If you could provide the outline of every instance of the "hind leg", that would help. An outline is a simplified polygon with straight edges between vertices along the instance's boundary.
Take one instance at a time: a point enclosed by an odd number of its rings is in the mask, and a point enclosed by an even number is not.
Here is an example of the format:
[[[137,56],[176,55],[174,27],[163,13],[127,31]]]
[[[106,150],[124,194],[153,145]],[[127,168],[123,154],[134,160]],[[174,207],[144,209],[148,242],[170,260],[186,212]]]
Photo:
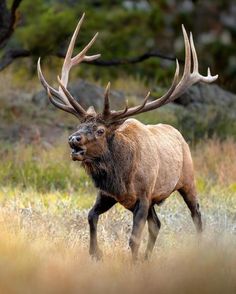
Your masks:
[[[184,187],[178,190],[179,192],[182,196],[190,211],[191,211],[191,215],[196,228],[197,232],[202,232],[203,228],[202,227],[202,222],[200,209],[196,193],[196,191],[195,187],[189,188]]]
[[[148,216],[147,218],[149,235],[148,242],[145,254],[145,259],[148,259],[150,256],[153,250],[156,240],[158,234],[161,226],[161,223],[155,211],[154,206],[151,206],[149,209]]]
[[[142,232],[146,222],[148,214],[149,208],[149,204],[147,199],[145,198],[141,198],[143,199],[138,200],[133,210],[133,226],[131,235],[129,243],[132,253],[132,257],[134,262],[137,260],[139,247],[140,245]]]

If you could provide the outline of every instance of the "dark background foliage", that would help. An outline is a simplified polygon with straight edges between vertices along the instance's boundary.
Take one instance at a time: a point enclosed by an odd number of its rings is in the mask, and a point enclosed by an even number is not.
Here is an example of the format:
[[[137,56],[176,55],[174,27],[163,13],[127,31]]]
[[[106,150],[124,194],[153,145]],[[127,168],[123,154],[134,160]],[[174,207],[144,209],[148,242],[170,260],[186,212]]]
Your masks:
[[[67,0],[22,0],[16,14],[15,31],[3,51],[11,49],[23,49],[29,51],[34,65],[36,59],[40,56],[59,56],[64,53],[70,36],[83,12],[86,12],[86,19],[76,45],[79,49],[92,37],[95,32],[99,31],[99,37],[91,52],[98,52],[102,54],[101,60],[106,61],[117,59],[122,60],[135,57],[147,53],[158,53],[168,57],[174,57],[183,58],[183,44],[181,26],[182,22],[188,31],[192,31],[194,36],[200,60],[201,70],[206,71],[206,66],[210,65],[213,72],[220,73],[219,84],[232,91],[236,91],[236,54],[236,6],[233,1],[227,0],[207,1],[150,0],[130,1],[118,0],[114,1],[102,0],[79,1]],[[124,73],[141,77],[148,80],[158,78],[163,83],[168,80],[173,71],[174,63],[163,59],[153,57],[146,60],[142,63],[105,67],[86,66],[86,70],[82,70],[82,75],[87,76],[91,74],[96,78],[116,77]],[[12,6],[12,1],[8,1],[8,6]]]

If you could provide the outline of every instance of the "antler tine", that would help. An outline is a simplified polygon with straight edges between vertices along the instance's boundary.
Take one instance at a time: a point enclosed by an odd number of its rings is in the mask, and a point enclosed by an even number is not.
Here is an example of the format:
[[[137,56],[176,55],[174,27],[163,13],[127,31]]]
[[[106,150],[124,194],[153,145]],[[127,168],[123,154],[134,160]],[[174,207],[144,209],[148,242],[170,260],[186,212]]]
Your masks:
[[[175,74],[173,79],[172,84],[168,91],[161,97],[154,101],[150,102],[143,107],[144,110],[147,111],[158,108],[167,103],[168,103],[169,99],[170,98],[172,94],[175,90],[178,84],[179,74],[179,63],[177,58],[176,61],[176,67]],[[139,111],[139,113],[143,112],[143,110],[141,111]]]
[[[145,97],[143,102],[138,109],[138,111],[142,110],[145,106],[151,93],[150,90]]]
[[[61,80],[63,84],[67,87],[69,77],[69,73],[72,66],[72,61],[71,63],[72,57],[72,56],[76,39],[79,32],[85,16],[85,13],[83,13],[83,14],[77,25],[75,30],[73,34],[67,50],[65,58],[63,64],[61,72]],[[68,101],[60,87],[59,86],[59,91],[62,96],[63,100],[67,105],[68,103]]]
[[[41,83],[47,92],[48,87],[49,88],[51,93],[58,99],[62,102],[64,102],[59,93],[59,91],[58,91],[49,85],[44,77],[42,73],[40,61],[41,60],[39,57],[37,65],[37,70],[39,79],[41,82]]]
[[[83,14],[77,25],[75,30],[73,34],[67,50],[63,65],[62,69],[62,73],[67,66],[70,66],[71,62],[71,60],[75,43],[77,36],[79,32],[85,16],[85,13],[83,13]]]
[[[199,73],[198,68],[198,60],[196,51],[192,35],[190,32],[190,43],[186,32],[186,31],[183,25],[182,24],[183,36],[184,34],[185,52],[186,50],[185,57],[185,66],[183,75],[179,83],[169,99],[168,99],[167,103],[173,101],[183,94],[186,90],[186,89],[190,87],[194,84],[200,81],[206,83],[210,83],[214,81],[218,78],[218,75],[212,76],[210,75],[208,71],[208,76],[204,76]],[[191,74],[191,55],[193,59],[193,71]]]
[[[120,118],[129,111],[129,116],[134,114],[138,114],[140,110],[142,110],[145,106],[151,93],[150,90],[145,97],[142,104],[141,105],[134,108],[133,109],[132,111],[128,109],[128,100],[126,100],[126,106],[124,110],[119,113],[114,113],[113,117],[111,118],[115,119]]]
[[[55,100],[52,95],[51,90],[48,86],[47,90],[47,94],[51,103],[58,108],[59,108],[69,113],[71,113],[77,117],[80,118],[79,114],[71,107],[63,104]]]
[[[103,117],[106,117],[110,115],[110,103],[109,99],[110,89],[110,82],[108,82],[104,95],[104,103],[103,114],[102,112]]]
[[[210,70],[210,69],[208,66],[207,75],[206,77],[199,74],[198,69],[198,60],[194,43],[192,33],[190,33],[190,42],[192,54],[193,60],[193,71],[192,75],[196,74],[200,81],[208,83],[214,82],[218,77],[218,75],[212,76]]]
[[[190,43],[184,26],[182,23],[182,30],[184,39],[185,53],[185,62],[183,74],[178,84],[176,84],[176,87],[164,104],[166,104],[176,99],[178,94],[178,98],[186,89],[186,86],[188,83],[190,76],[192,79],[191,68],[191,56],[193,56],[194,65],[194,69],[198,71],[198,61],[196,51],[194,46],[193,39],[191,45]],[[193,50],[195,52],[192,52],[192,48]]]
[[[175,93],[181,93],[180,92],[183,87],[183,85],[186,85],[187,81],[191,75],[191,52],[192,48],[189,41],[184,25],[182,23],[182,30],[184,39],[185,53],[185,60],[184,71],[182,77],[174,90],[171,94],[169,98],[169,99],[166,100],[165,104],[169,103],[170,102],[175,99]],[[194,56],[194,54],[192,54],[194,59],[194,63],[195,69],[198,68],[198,63],[197,56]],[[194,46],[195,54],[196,52],[195,48]],[[182,94],[179,94],[179,95],[180,96]]]
[[[76,39],[79,32],[85,16],[84,12],[74,32],[70,42],[62,68],[61,75],[61,81],[65,88],[67,87],[69,76],[70,69],[74,66],[80,63],[84,60],[87,61],[91,61],[96,59],[100,57],[100,54],[90,56],[86,56],[87,51],[88,51],[95,41],[98,35],[98,33],[95,34],[95,35],[90,42],[86,45],[84,49],[74,57],[72,59],[72,56]],[[64,93],[59,86],[59,91],[62,95],[65,103],[68,104],[68,102],[67,98],[64,94]]]
[[[190,43],[192,55],[193,61],[193,73],[198,73],[198,58],[196,52],[195,46],[194,45],[193,36],[191,32],[190,33]]]
[[[118,112],[115,111],[111,113],[111,117],[110,122],[113,122],[119,120],[123,118],[123,114],[124,116],[127,112],[129,108],[128,107],[128,98],[125,102],[125,108],[122,110]]]
[[[80,53],[79,53],[74,57],[73,57],[71,61],[72,61],[72,66],[78,64],[76,63],[80,63],[82,61],[81,59],[85,60],[86,61],[91,61],[96,59],[100,57],[102,55],[100,54],[99,54],[88,56],[85,55],[87,52],[91,47],[95,41],[98,35],[98,31],[91,40]]]
[[[191,56],[192,46],[190,46],[190,44],[184,25],[182,25],[182,30],[184,39],[185,51],[185,60],[184,71],[182,77],[176,87],[176,88],[170,96],[168,100],[167,100],[165,104],[166,104],[174,100],[182,94],[186,89],[186,85],[188,85],[189,79],[191,76],[192,78],[191,69]],[[194,61],[195,70],[198,64],[197,57],[192,53]],[[195,51],[195,46],[194,49]]]
[[[127,113],[128,109],[128,98],[125,102],[125,108],[121,111],[120,115],[114,117],[118,118],[116,117],[121,117],[123,115]]]
[[[185,50],[185,61],[183,77],[182,77],[183,79],[190,74],[191,70],[191,49],[189,41],[184,25],[182,23],[182,30],[184,38]]]
[[[84,109],[76,100],[64,86],[61,81],[59,75],[58,77],[57,76],[58,80],[58,81],[65,95],[72,106],[78,113],[81,117],[85,117],[86,115],[86,111]]]

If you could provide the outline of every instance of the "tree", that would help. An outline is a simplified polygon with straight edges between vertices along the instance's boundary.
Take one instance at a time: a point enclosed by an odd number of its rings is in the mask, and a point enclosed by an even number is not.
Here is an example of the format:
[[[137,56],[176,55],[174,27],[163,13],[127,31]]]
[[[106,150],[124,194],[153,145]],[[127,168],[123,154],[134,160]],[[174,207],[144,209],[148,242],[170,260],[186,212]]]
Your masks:
[[[29,37],[27,31],[23,32],[22,39],[26,38],[27,42],[26,46],[29,49],[13,48],[7,49],[2,55],[0,62],[0,70],[2,70],[15,60],[18,58],[34,56],[38,54],[43,55],[52,54],[58,57],[64,58],[64,50],[59,47],[55,53],[53,49],[56,48],[56,44],[61,43],[66,32],[62,33],[62,31],[57,28],[59,36],[53,32],[54,40],[49,39],[49,40],[45,42],[45,35],[50,36],[43,30],[41,36],[33,34],[35,38]],[[17,11],[22,0],[14,0],[10,9],[7,8],[6,0],[1,0],[0,5],[0,20],[3,25],[0,30],[0,49],[5,48],[16,27],[18,18]],[[105,60],[98,60],[88,63],[98,66],[116,66],[141,62],[152,57],[156,57],[168,60],[175,61],[176,57],[166,56],[156,50],[150,50],[137,56],[128,58],[121,58]],[[55,20],[54,9],[45,9],[46,5],[41,8],[38,12],[43,11],[44,13],[41,17],[41,24],[46,22],[46,28],[50,28],[49,23],[53,20],[51,27],[54,27],[57,21],[61,23],[60,17],[65,20],[74,18],[74,14],[69,10],[60,14],[59,12]],[[32,21],[35,16],[33,13],[29,18],[33,24],[29,30],[35,32],[39,22]],[[26,5],[26,11],[31,9],[31,4]],[[97,5],[96,1],[92,4],[95,6]],[[39,46],[40,42],[43,46]],[[71,1],[74,5],[75,2]],[[29,28],[30,24],[28,24]]]
[[[147,77],[149,79],[159,76],[161,80],[166,80],[173,75],[174,62],[166,64],[163,59],[174,60],[173,52],[177,52],[176,56],[183,56],[183,44],[181,30],[181,23],[185,24],[187,31],[192,30],[203,66],[210,63],[213,72],[220,72],[221,82],[227,82],[230,88],[236,90],[234,54],[236,50],[236,37],[230,5],[233,5],[233,0],[225,2],[220,0],[214,1],[181,1],[175,0],[170,2],[165,0],[158,1],[152,0],[143,0],[131,1],[118,0],[114,1],[104,0],[77,1],[71,0],[10,0],[11,4],[6,5],[6,0],[0,0],[0,20],[4,25],[0,27],[0,71],[19,57],[32,57],[35,64],[38,57],[56,56],[63,57],[70,37],[80,16],[86,10],[86,19],[76,46],[81,48],[92,36],[97,30],[101,33],[90,53],[102,53],[102,58],[91,63],[97,67],[86,67],[86,71],[100,77],[106,75],[110,77],[123,73]],[[104,72],[100,66],[109,66]],[[142,60],[146,63],[139,64]]]

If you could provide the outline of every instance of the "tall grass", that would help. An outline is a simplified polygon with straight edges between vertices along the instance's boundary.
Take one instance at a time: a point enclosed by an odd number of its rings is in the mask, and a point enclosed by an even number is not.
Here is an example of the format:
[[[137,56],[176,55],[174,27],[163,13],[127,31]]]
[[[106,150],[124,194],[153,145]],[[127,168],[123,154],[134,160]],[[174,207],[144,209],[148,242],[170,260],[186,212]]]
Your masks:
[[[6,186],[17,186],[23,188],[31,188],[37,191],[59,190],[64,191],[70,191],[76,189],[84,189],[90,186],[88,177],[86,175],[83,169],[79,168],[78,165],[70,160],[70,152],[66,144],[59,141],[57,145],[46,147],[38,141],[36,144],[27,145],[19,143],[15,144],[13,148],[6,146],[2,146],[0,156],[2,159],[0,173],[0,182]]]
[[[7,186],[18,186],[24,188],[32,188],[38,191],[58,190],[65,191],[70,191],[76,189],[88,189],[91,185],[91,181],[80,167],[79,163],[70,161],[70,151],[66,143],[66,137],[63,136],[54,146],[50,145],[44,145],[41,141],[28,145],[21,143],[15,144],[13,148],[5,143],[1,143],[0,154],[1,161],[0,178],[0,184]],[[197,178],[216,184],[224,186],[233,186],[236,182],[236,167],[235,163],[236,155],[236,142],[232,139],[228,139],[222,142],[216,138],[201,142],[192,148],[192,152]]]
[[[236,208],[236,175],[235,171],[236,143],[231,139],[221,142],[217,139],[201,142],[192,148],[196,174],[196,178],[205,230],[201,239],[197,238],[188,208],[177,193],[172,196],[161,206],[156,209],[162,224],[152,259],[148,262],[140,262],[132,266],[128,246],[128,239],[131,231],[132,215],[118,205],[102,216],[99,222],[99,242],[104,254],[103,262],[96,262],[90,259],[88,252],[89,233],[86,214],[94,201],[96,193],[90,180],[78,163],[70,161],[69,150],[63,136],[55,146],[45,145],[41,141],[28,145],[21,143],[11,146],[1,142],[0,155],[1,161],[0,172],[0,293],[110,293],[236,293],[236,257],[235,250],[236,240],[235,236],[236,230],[235,214]],[[145,229],[140,252],[141,260],[148,239],[147,230]]]
[[[44,240],[37,239],[29,242],[23,234],[13,236],[3,231],[0,241],[1,262],[0,271],[0,293],[7,293],[96,293],[181,293],[215,293],[235,293],[236,289],[235,271],[236,265],[236,256],[234,248],[235,244],[228,240],[214,242],[214,240],[206,240],[197,245],[195,239],[183,238],[180,246],[173,250],[163,249],[148,262],[132,265],[125,251],[120,249],[114,250],[107,244],[105,257],[102,262],[95,262],[90,259],[84,247],[78,244],[74,247],[68,247],[63,241],[57,246],[52,246]]]
[[[197,146],[193,152],[194,162],[198,177],[204,178],[206,181],[210,182],[215,185],[230,186],[233,188],[236,183],[236,142],[232,139],[229,138],[223,142],[217,139],[213,139],[201,142]]]

